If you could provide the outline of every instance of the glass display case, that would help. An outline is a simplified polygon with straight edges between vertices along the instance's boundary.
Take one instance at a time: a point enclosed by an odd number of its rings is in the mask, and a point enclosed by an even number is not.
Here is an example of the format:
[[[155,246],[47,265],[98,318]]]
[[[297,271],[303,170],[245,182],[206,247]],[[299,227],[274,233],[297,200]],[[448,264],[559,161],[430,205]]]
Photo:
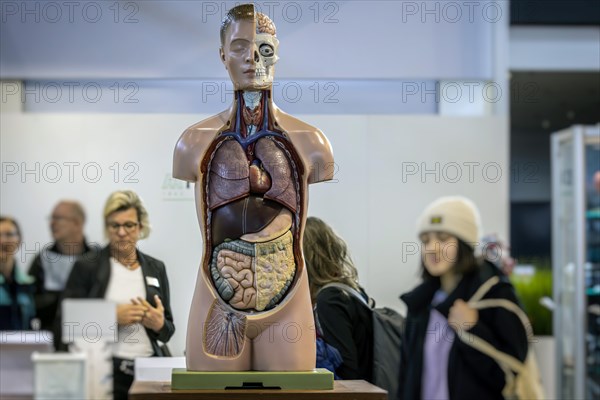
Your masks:
[[[553,325],[557,348],[556,392],[561,399],[600,399],[600,125],[592,126],[575,126],[552,135],[552,193],[553,237],[552,256],[555,309]]]

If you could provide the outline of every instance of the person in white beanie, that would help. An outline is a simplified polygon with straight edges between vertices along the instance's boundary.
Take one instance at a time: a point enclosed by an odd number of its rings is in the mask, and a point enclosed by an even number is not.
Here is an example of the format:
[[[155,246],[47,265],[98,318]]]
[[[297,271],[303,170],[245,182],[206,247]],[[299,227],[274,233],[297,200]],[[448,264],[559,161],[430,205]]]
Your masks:
[[[474,255],[481,229],[479,212],[473,202],[463,196],[441,197],[429,205],[418,219],[417,228],[422,247],[421,284],[410,292],[400,296],[408,308],[405,334],[402,345],[402,361],[400,382],[402,398],[406,400],[437,399],[503,399],[502,392],[505,385],[505,374],[494,360],[461,341],[457,336],[469,332],[485,340],[499,350],[509,354],[522,361],[526,358],[528,346],[525,328],[519,318],[505,309],[495,308],[478,311],[466,303],[482,284],[492,277],[497,275],[500,280],[484,297],[506,299],[518,304],[514,289],[506,277],[490,263]]]

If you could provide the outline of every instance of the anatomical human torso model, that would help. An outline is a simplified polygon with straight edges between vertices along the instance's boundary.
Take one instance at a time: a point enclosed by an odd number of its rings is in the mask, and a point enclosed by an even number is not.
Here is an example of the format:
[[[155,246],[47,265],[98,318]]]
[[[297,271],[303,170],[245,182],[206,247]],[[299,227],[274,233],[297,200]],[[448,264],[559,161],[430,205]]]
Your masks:
[[[333,158],[329,141],[319,130],[281,111],[273,104],[271,91],[278,47],[274,24],[268,17],[255,11],[251,4],[236,6],[229,11],[222,24],[220,55],[234,85],[236,99],[228,110],[193,125],[184,132],[175,147],[173,177],[195,183],[197,213],[204,240],[203,254],[189,316],[186,350],[187,369],[191,371],[303,371],[315,368],[315,331],[307,277],[301,249],[302,233],[307,210],[307,184],[331,179],[333,171]]]

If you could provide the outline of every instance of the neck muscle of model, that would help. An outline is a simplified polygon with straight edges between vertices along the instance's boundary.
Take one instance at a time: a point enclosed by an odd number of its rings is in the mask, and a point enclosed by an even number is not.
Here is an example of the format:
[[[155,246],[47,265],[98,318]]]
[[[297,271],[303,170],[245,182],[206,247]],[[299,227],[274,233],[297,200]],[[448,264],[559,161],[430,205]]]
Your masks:
[[[262,96],[262,91],[243,91],[242,95],[243,95],[245,106],[251,111],[255,110],[260,104]],[[250,136],[255,133],[257,129],[257,125],[249,125],[247,128],[247,135]]]

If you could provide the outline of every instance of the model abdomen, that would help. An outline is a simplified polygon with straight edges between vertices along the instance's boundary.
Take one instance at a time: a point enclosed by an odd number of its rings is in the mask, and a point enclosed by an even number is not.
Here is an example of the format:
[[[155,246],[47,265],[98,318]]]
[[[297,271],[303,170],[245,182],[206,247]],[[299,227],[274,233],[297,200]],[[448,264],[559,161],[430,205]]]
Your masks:
[[[284,142],[267,135],[255,141],[244,149],[235,138],[220,138],[211,155],[208,166],[209,174],[205,190],[209,218],[207,228],[210,235],[210,253],[209,272],[214,286],[221,299],[234,309],[247,312],[266,311],[276,306],[285,296],[294,281],[297,263],[294,250],[295,217],[299,205],[297,174]]]

